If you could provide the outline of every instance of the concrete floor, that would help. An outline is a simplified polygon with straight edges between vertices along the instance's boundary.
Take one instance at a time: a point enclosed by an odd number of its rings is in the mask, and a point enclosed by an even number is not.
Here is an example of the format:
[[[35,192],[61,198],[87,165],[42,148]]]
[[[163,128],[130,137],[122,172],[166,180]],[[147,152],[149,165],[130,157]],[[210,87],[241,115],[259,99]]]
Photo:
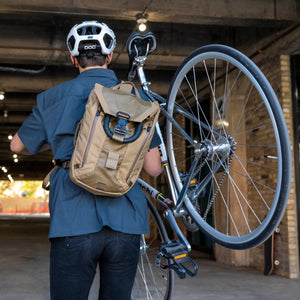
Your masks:
[[[47,238],[48,230],[48,220],[39,218],[24,220],[20,219],[12,220],[6,220],[0,217],[0,300],[49,300],[49,243]],[[287,299],[291,300],[296,299],[300,299],[300,280],[294,280],[283,278],[276,276],[265,276],[260,272],[254,270],[242,268],[234,268],[218,264],[213,261],[201,258],[196,256],[196,261],[199,267],[199,273],[193,278],[189,278],[182,280],[176,278],[174,295],[173,300],[180,300],[187,299],[191,300],[208,299],[247,299],[251,300],[262,299],[282,300]],[[97,277],[91,289],[90,300],[97,299]]]

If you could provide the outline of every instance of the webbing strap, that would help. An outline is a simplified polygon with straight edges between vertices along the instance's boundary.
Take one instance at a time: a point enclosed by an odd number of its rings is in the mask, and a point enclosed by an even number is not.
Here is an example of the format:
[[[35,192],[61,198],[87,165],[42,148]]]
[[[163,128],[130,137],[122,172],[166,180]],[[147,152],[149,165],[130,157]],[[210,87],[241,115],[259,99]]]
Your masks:
[[[106,162],[106,168],[113,169],[117,169],[117,165],[119,160],[119,156],[121,156],[117,153],[115,152],[111,152],[111,150],[108,154],[108,156]]]
[[[57,166],[53,166],[55,167],[51,169],[46,176],[43,181],[42,186],[43,189],[48,190],[50,189],[50,177],[53,172],[58,168],[60,167],[56,165]]]
[[[65,169],[68,169],[70,164],[70,160],[61,162],[57,161],[54,160],[54,162],[55,166],[51,169],[45,177],[42,184],[42,188],[46,190],[49,190],[50,188],[50,177],[53,172],[59,167],[61,167]]]
[[[124,136],[123,136],[119,134],[115,133],[112,135],[112,139],[113,139],[121,143],[123,143],[124,139]]]

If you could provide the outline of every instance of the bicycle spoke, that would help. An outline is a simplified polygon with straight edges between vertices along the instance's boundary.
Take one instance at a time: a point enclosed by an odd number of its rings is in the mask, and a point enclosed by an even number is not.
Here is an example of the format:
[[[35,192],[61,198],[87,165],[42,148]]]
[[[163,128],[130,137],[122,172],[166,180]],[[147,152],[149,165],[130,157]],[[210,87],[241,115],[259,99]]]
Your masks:
[[[245,167],[239,158],[235,155],[235,157],[238,161],[242,167],[244,171],[248,177],[248,178],[251,182],[253,186],[268,209],[269,210],[270,208],[265,201],[264,197],[262,196],[257,187],[255,184],[255,183],[252,178],[249,174]]]
[[[201,106],[199,104],[197,90],[196,75],[195,71],[195,67],[193,67],[193,74],[195,90],[196,97],[194,97],[198,100],[196,100],[197,104],[197,116],[199,121],[198,126],[199,126],[200,140],[203,140],[202,129],[202,127],[200,125],[201,119],[200,114]]]
[[[149,267],[151,275],[151,278],[154,285],[156,294],[159,300],[160,298],[159,291],[157,285],[154,275],[151,265],[150,260],[148,256],[146,256],[147,262],[150,267]]]
[[[231,185],[233,187],[234,193],[236,197],[235,198],[237,201],[242,213],[246,224],[250,234],[251,231],[250,226],[248,222],[244,211],[241,204],[238,194],[239,193],[246,204],[257,220],[261,225],[261,221],[258,217],[254,210],[249,203],[246,198],[241,191],[238,186],[233,179],[229,173],[228,171],[226,172],[229,179],[230,179]],[[232,221],[237,232],[239,235],[239,231],[235,222],[234,221],[229,209],[229,203],[230,202],[225,203],[225,199],[221,191],[221,196],[224,203],[226,207],[227,211],[227,213],[230,217],[231,221]],[[229,201],[230,197],[228,196],[225,198]],[[227,192],[229,192],[229,188],[227,186]],[[215,177],[214,175],[214,180],[216,184],[216,181]],[[213,171],[210,168],[211,172]]]
[[[253,214],[260,224],[261,224],[261,222],[257,215],[249,203],[244,195],[241,191],[237,184],[236,184],[234,180],[233,181],[231,176],[229,176],[230,180],[232,180],[232,185],[234,189],[237,188],[237,189],[245,202]],[[240,203],[239,198],[237,197],[239,205],[241,206]],[[242,208],[241,210],[243,211]],[[244,216],[244,211],[243,214]]]
[[[237,234],[238,234],[239,237],[239,232],[237,228],[236,224],[231,214],[229,207],[228,207],[225,199],[222,192],[220,192],[220,195],[224,204],[226,208],[226,212],[229,214],[232,224],[233,224]],[[218,184],[217,180],[213,174],[213,176],[212,178],[216,185],[217,184]],[[208,166],[210,170],[210,171],[212,174],[214,173],[210,167],[211,166]],[[217,224],[215,224],[216,229],[217,228]]]
[[[255,127],[254,127],[250,129],[244,130],[246,131],[239,132],[239,134],[232,134],[232,138],[233,136],[234,138],[239,136],[244,135],[248,133],[257,131],[261,129],[271,128],[272,124],[266,124],[262,125],[259,126]]]
[[[185,79],[188,85],[196,103],[196,108],[198,113],[199,109],[201,113],[204,117],[204,121],[207,123],[205,124],[209,124],[208,120],[206,119],[205,114],[202,109],[199,103],[198,98],[190,83],[190,82],[186,76]],[[197,123],[199,130],[201,136],[202,134],[202,126],[200,126],[201,121],[198,115],[198,123]],[[194,117],[196,117],[195,116],[192,109],[191,110],[191,106],[189,104],[190,109],[191,112]],[[185,96],[184,98],[188,104],[190,103],[186,100]],[[182,93],[181,89],[180,92]]]
[[[239,120],[238,120],[236,128],[232,134],[232,136],[236,136],[236,132],[241,125],[240,124],[246,109],[248,101],[249,101],[251,93],[254,87],[254,85],[251,85],[250,89],[248,93],[247,97],[240,114]]]
[[[265,164],[262,164],[248,160],[245,160],[241,158],[239,158],[239,160],[245,163],[254,165],[258,166],[262,168],[266,168],[277,172],[278,170],[277,168],[271,167]]]
[[[221,117],[217,108],[215,93],[215,91],[212,86],[211,80],[209,74],[206,64],[205,59],[203,62],[205,69],[206,73],[210,88],[211,89],[213,102],[216,107],[219,118],[221,120]],[[214,124],[215,120],[214,114],[212,118],[213,119],[213,123],[211,127],[214,128]],[[221,123],[224,133],[226,132],[224,127],[222,123],[222,121]]]
[[[239,197],[237,193],[236,188],[239,188],[236,186],[231,182],[232,180],[231,176],[229,176],[232,187],[234,191],[235,197],[237,201],[243,216],[245,222],[247,226],[249,232],[251,232],[251,230],[247,219],[243,208],[242,207]],[[244,198],[240,191],[239,191],[246,203],[248,204],[247,200]],[[229,197],[228,198],[229,200]]]
[[[271,191],[275,193],[277,191],[271,188],[271,187],[264,184],[256,180],[255,181],[252,177],[253,182],[262,187]],[[239,175],[239,176],[243,176],[243,177],[248,179],[249,178],[248,176],[237,171],[231,168],[230,167],[230,171],[235,173]]]
[[[158,219],[158,213],[153,205],[148,198],[149,215],[150,219],[150,234],[142,235],[141,240],[140,257],[133,289],[131,297],[132,300],[143,300],[148,299],[150,300],[169,299],[173,288],[173,274],[167,269],[165,270],[156,266],[155,261],[158,250],[161,242],[166,241],[167,237],[166,231],[161,220]]]
[[[239,143],[239,146],[255,147],[261,147],[268,148],[272,148],[276,149],[277,148],[276,145],[259,144],[247,144]]]
[[[262,101],[256,108],[253,112],[250,113],[250,114],[243,122],[238,128],[236,128],[234,132],[237,132],[239,128],[249,120],[255,113],[255,111],[256,113],[263,104],[264,106],[264,104]]]

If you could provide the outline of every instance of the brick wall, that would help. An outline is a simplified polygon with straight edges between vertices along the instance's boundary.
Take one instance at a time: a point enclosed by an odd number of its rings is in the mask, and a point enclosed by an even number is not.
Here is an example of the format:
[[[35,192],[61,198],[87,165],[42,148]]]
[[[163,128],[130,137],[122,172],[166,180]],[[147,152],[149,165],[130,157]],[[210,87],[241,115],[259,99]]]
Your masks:
[[[275,241],[274,258],[279,261],[279,265],[275,267],[274,274],[292,278],[299,278],[299,266],[298,243],[296,198],[295,189],[295,184],[294,167],[293,169],[291,190],[286,212],[282,221],[279,226],[280,233],[275,234]],[[291,144],[291,149],[293,153],[293,123],[291,87],[290,57],[283,55],[266,59],[258,64],[270,82],[276,93],[282,107],[289,133]],[[250,266],[253,266],[259,269],[263,269],[264,260],[263,251],[263,245],[262,245],[254,249],[250,250]]]
[[[285,216],[280,227],[280,234],[275,239],[275,243],[277,239],[277,246],[275,246],[275,254],[281,263],[275,271],[275,273],[293,278],[299,278],[299,252],[297,225],[297,202],[295,188],[295,177],[294,168],[293,166],[292,175],[292,181],[289,200]],[[278,64],[280,69],[278,73],[280,80],[279,90],[277,90],[279,100],[281,104],[288,128],[291,144],[291,150],[293,154],[293,147],[294,149],[293,140],[293,117],[292,106],[291,83],[290,57],[286,55],[283,55],[278,58],[279,63]],[[294,166],[293,161],[292,164]]]

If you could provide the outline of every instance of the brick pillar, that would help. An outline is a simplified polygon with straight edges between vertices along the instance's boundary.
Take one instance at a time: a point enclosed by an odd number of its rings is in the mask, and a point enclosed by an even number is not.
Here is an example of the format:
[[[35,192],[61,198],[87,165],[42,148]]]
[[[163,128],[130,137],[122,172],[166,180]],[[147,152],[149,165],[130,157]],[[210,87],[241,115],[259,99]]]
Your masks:
[[[292,155],[292,181],[289,199],[285,216],[280,227],[281,231],[277,238],[277,244],[275,244],[275,255],[280,262],[280,265],[275,270],[275,274],[286,276],[290,278],[299,278],[299,250],[298,239],[297,216],[297,201],[295,187],[295,179],[294,160]],[[280,60],[281,88],[278,96],[281,104],[288,129],[291,143],[291,149],[292,153],[294,148],[293,119],[291,85],[290,56],[285,55],[281,55]],[[287,256],[283,255],[283,249],[284,249]]]
[[[222,229],[224,234],[228,231],[229,235],[237,235],[236,229],[240,234],[248,233],[246,224],[239,205],[243,206],[243,210],[246,215],[249,213],[245,202],[236,200],[236,192],[230,184],[231,187],[229,191],[229,197],[227,205],[233,218],[236,223],[237,229],[231,221],[230,223],[231,218],[227,214],[226,206],[218,204],[223,202],[222,199],[217,199],[216,202],[217,227]],[[216,244],[215,247],[215,256],[217,261],[219,262],[236,266],[249,266],[250,263],[249,250],[234,250],[228,249]],[[226,119],[230,127],[229,132],[233,132],[236,127],[241,123],[240,132],[246,132],[244,119],[241,119],[240,112],[242,111],[244,103],[244,97],[240,95],[231,96],[229,103],[227,103],[226,112]],[[233,159],[231,167],[237,172],[231,174],[233,181],[235,181],[239,187],[242,194],[247,194],[247,181],[246,177],[240,176],[243,172],[240,163]],[[247,161],[247,155],[245,146],[238,149],[238,156],[246,161]],[[235,136],[235,141],[239,144],[246,144],[246,134]],[[226,195],[228,176],[221,187],[222,193]],[[230,224],[226,224],[228,220]],[[246,232],[242,231],[245,228]],[[217,173],[216,177],[218,177]]]
[[[274,274],[290,278],[299,278],[299,253],[297,219],[297,204],[295,188],[295,178],[293,156],[292,157],[292,183],[286,212],[279,226],[280,233],[275,235],[274,259],[279,261],[279,265],[275,267]],[[293,154],[293,140],[293,122],[291,86],[290,57],[285,55],[266,58],[266,59],[258,64],[259,66],[270,82],[280,102],[288,128],[291,144],[291,150]],[[250,266],[251,266],[263,271],[264,265],[264,245],[259,246],[250,250]]]

